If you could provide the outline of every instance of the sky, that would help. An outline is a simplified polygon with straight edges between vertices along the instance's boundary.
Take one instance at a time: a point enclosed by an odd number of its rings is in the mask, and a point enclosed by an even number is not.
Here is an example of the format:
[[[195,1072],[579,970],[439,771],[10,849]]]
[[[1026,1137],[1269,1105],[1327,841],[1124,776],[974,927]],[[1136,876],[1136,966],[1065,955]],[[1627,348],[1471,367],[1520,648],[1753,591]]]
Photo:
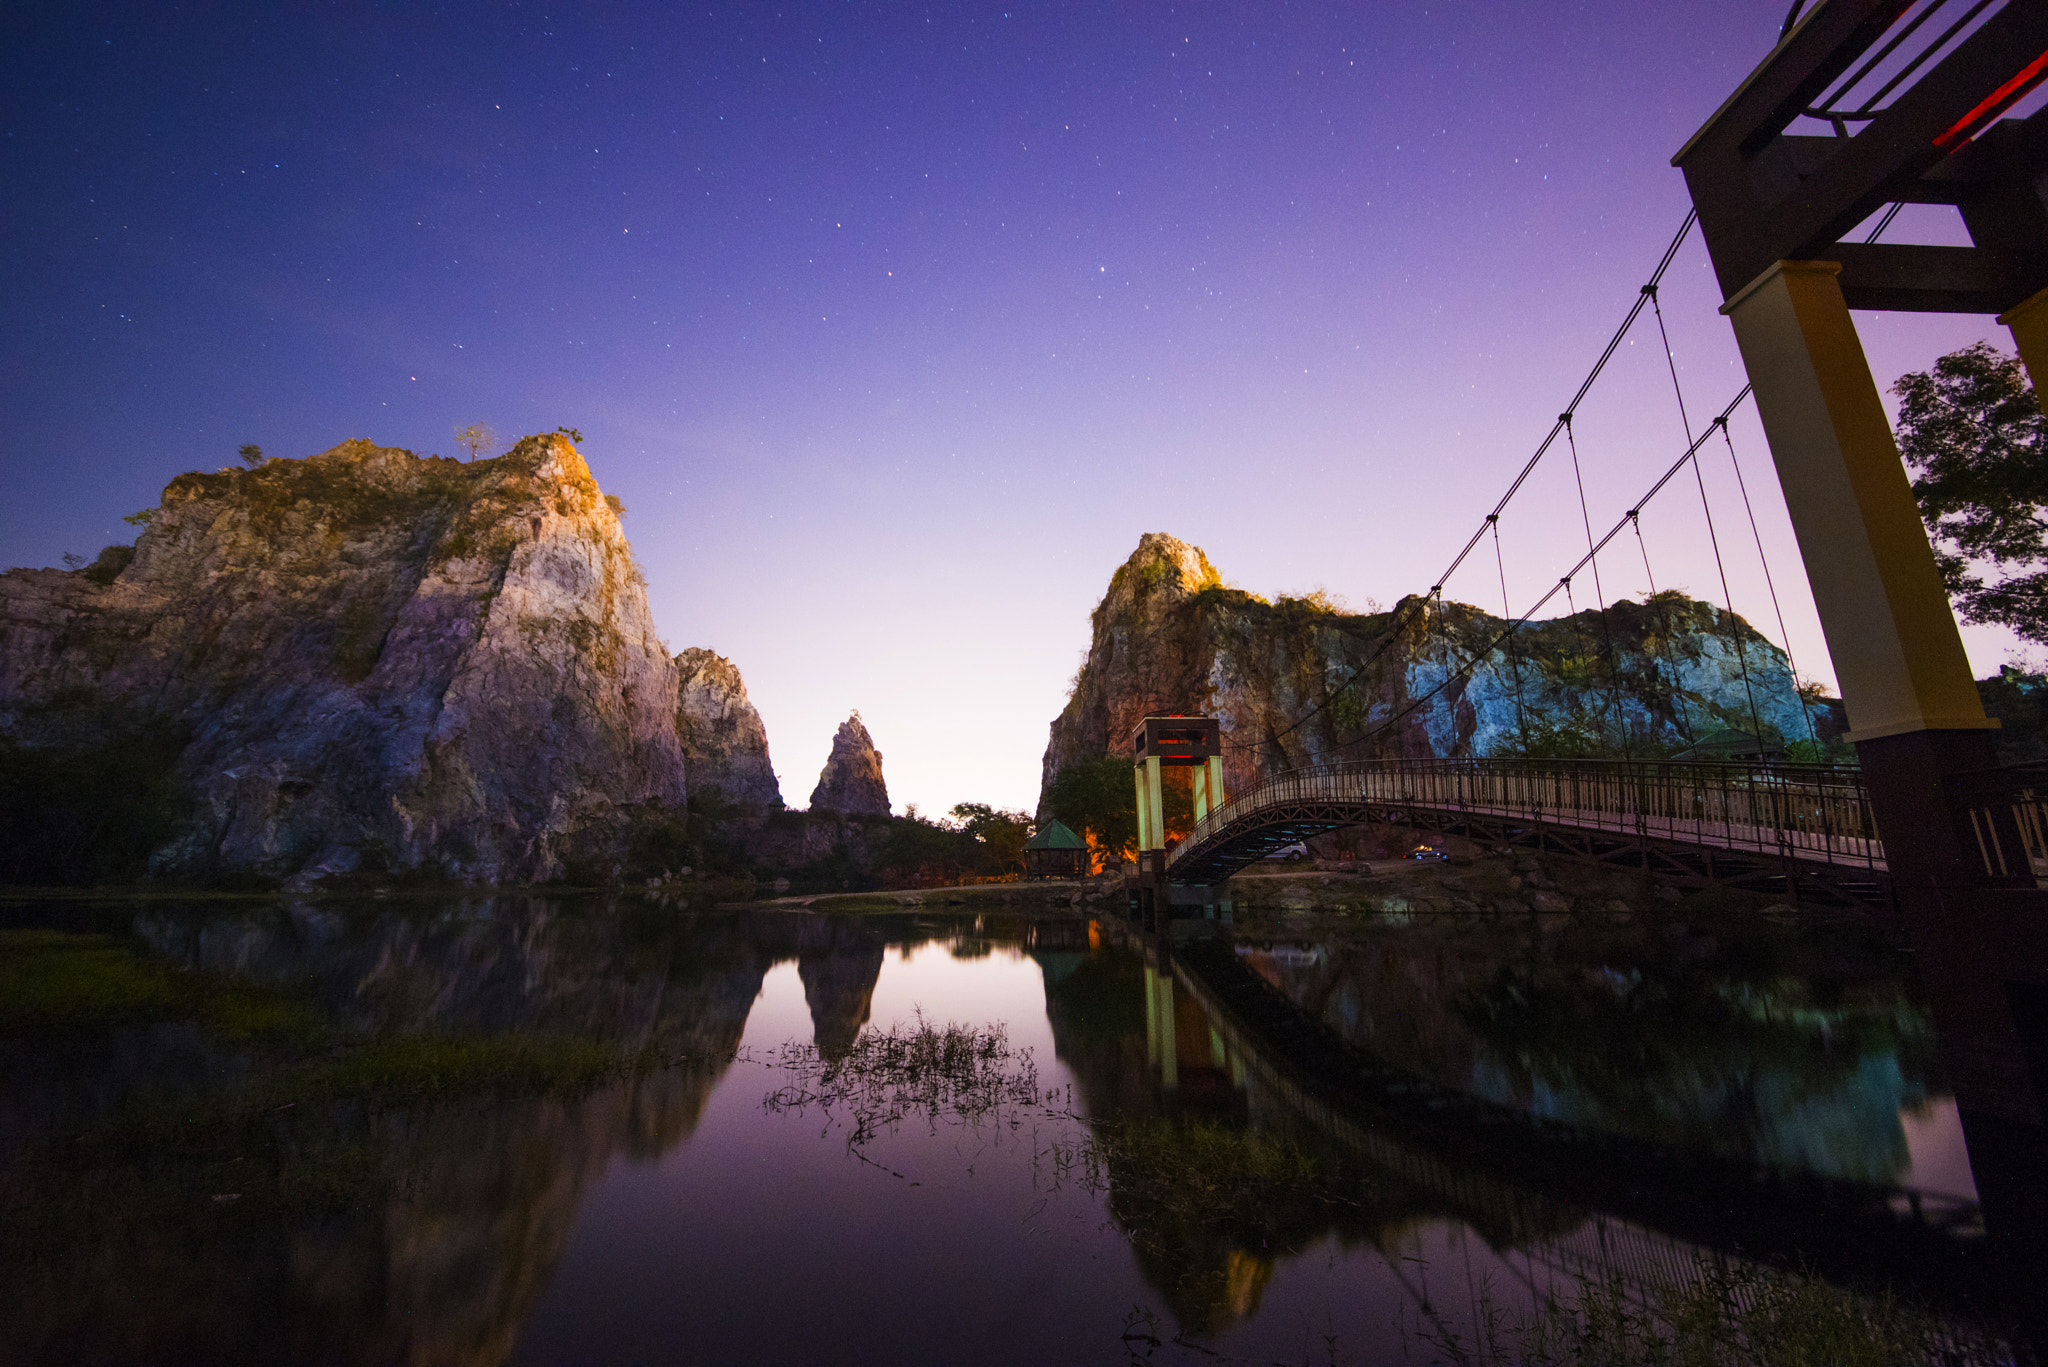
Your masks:
[[[1699,3],[792,4],[10,3],[0,9],[0,420],[0,567],[46,565],[134,535],[122,522],[180,472],[228,465],[242,442],[301,457],[353,438],[455,456],[455,428],[483,420],[503,438],[572,426],[603,489],[622,498],[662,639],[732,658],[763,716],[786,800],[804,805],[839,722],[858,708],[882,752],[893,802],[937,814],[964,800],[1033,808],[1048,728],[1088,647],[1088,613],[1145,531],[1200,544],[1229,583],[1269,596],[1321,588],[1361,610],[1428,589],[1542,438],[1636,297],[1690,204],[1670,158],[1773,45],[1786,0]],[[1747,406],[1730,425],[1759,528],[1753,539],[1724,449],[1702,468],[1736,610],[1791,648],[1802,676],[1834,680],[1760,430]],[[1577,413],[1578,452],[1595,531],[1613,522],[1687,445],[1654,317],[1646,314]],[[1696,232],[1665,275],[1660,301],[1691,422],[1721,410],[1744,377]],[[1555,448],[1500,523],[1509,597],[1521,611],[1585,548],[1569,453]],[[1697,490],[1678,480],[1642,516],[1657,585],[1722,600]],[[1981,337],[2012,344],[1987,316],[1857,314],[1879,385]],[[1951,210],[1902,213],[1886,241],[1967,242]],[[1476,557],[1445,593],[1499,611],[1496,565]],[[1601,561],[1607,597],[1645,591],[1642,560],[1612,553]],[[2008,634],[1965,630],[1980,674],[2011,656]],[[1760,565],[1769,564],[1787,627],[1779,631]]]

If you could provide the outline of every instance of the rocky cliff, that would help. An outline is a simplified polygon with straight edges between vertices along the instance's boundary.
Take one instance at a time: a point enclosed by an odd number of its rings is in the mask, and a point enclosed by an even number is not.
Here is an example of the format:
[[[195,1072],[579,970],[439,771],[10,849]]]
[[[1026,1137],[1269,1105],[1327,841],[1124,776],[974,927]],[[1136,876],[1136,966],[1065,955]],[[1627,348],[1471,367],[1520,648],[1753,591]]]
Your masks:
[[[880,754],[856,711],[837,729],[831,751],[808,804],[814,809],[824,809],[851,815],[889,816],[890,807]]]
[[[677,732],[685,756],[688,779],[693,793],[715,792],[725,800],[759,812],[783,806],[779,785],[770,761],[765,726],[749,699],[739,672],[730,661],[707,649],[689,648],[674,658],[678,676]]]
[[[1391,612],[1349,615],[1315,599],[1266,600],[1227,586],[1201,550],[1164,534],[1148,533],[1115,576],[1092,618],[1091,648],[1065,709],[1053,722],[1042,768],[1045,785],[1064,767],[1123,751],[1138,721],[1147,714],[1181,712],[1219,716],[1225,738],[1227,787],[1237,789],[1276,769],[1355,758],[1483,755],[1521,747],[1559,752],[1637,748],[1667,752],[1732,729],[1788,741],[1809,739],[1809,724],[1784,654],[1737,617],[1676,593],[1527,625],[1507,644],[1493,645],[1506,623],[1469,605],[1405,599]]]
[[[351,440],[321,455],[174,479],[133,550],[112,548],[82,571],[14,570],[0,576],[0,737],[16,754],[59,753],[124,730],[168,741],[179,806],[149,862],[160,873],[207,875],[235,869],[302,881],[333,873],[426,870],[472,883],[547,879],[571,861],[608,861],[635,806],[684,800],[684,757],[676,735],[677,672],[653,630],[643,586],[615,510],[565,436],[528,437],[500,458],[466,464]]]

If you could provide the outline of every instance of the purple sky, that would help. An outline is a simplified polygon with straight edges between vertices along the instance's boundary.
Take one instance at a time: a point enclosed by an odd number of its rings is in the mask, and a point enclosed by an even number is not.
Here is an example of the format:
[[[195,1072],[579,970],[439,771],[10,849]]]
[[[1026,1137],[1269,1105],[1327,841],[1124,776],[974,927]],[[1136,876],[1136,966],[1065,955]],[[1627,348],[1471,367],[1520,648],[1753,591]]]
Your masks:
[[[226,465],[241,442],[300,457],[353,437],[454,455],[453,428],[481,418],[505,437],[574,425],[604,489],[621,496],[665,640],[730,655],[763,712],[788,801],[805,802],[838,720],[859,707],[884,752],[893,799],[936,812],[966,799],[1032,806],[1047,726],[1087,643],[1087,613],[1145,530],[1202,544],[1228,580],[1265,595],[1323,586],[1359,606],[1426,589],[1566,403],[1688,207],[1671,155],[1772,46],[1786,2],[981,7],[65,3],[0,10],[2,267],[0,565],[43,565],[132,535],[120,521],[182,470]],[[1580,449],[1596,525],[1611,521],[1685,445],[1648,317],[1579,412]],[[1666,275],[1662,301],[1695,423],[1740,388],[1740,365],[1696,236]],[[1584,538],[1560,449],[1502,521],[1517,608],[1568,568]],[[1832,680],[1760,434],[1749,411],[1734,426],[1803,674]],[[1880,383],[1999,328],[1978,316],[1859,315]],[[1659,584],[1719,598],[1695,492],[1675,486],[1644,516]],[[1739,610],[1777,637],[1723,451],[1708,476]],[[1966,241],[1933,209],[1898,220],[1886,240]],[[1490,558],[1451,582],[1449,595],[1500,609]],[[1608,594],[1643,590],[1640,560],[1603,561]],[[2007,637],[1968,633],[1980,671],[2005,658]]]

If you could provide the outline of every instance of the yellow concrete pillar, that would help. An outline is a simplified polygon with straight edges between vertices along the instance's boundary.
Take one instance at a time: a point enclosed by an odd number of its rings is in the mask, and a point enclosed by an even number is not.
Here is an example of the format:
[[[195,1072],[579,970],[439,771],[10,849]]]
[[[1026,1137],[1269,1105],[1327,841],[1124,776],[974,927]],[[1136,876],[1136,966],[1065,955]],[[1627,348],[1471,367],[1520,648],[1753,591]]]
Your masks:
[[[1838,281],[1838,263],[1780,261],[1722,306],[1734,327],[1789,509],[1856,742],[1917,731],[1989,728],[1923,524]]]
[[[1209,804],[1212,809],[1220,807],[1227,801],[1224,784],[1223,760],[1221,755],[1210,755],[1205,762],[1204,769],[1207,776],[1207,791]]]
[[[1135,804],[1137,820],[1137,848],[1141,857],[1144,852],[1154,847],[1149,824],[1151,805],[1148,789],[1146,765],[1134,765]]]
[[[1165,795],[1159,786],[1159,756],[1151,753],[1139,767],[1139,848],[1143,851],[1162,851],[1165,846]]]
[[[1207,771],[1205,766],[1196,768],[1191,776],[1191,788],[1194,819],[1198,823],[1204,819],[1210,809],[1207,788]]]
[[[1998,317],[1997,321],[2011,330],[2019,354],[2031,378],[2038,402],[2048,413],[2048,289],[2044,289]]]

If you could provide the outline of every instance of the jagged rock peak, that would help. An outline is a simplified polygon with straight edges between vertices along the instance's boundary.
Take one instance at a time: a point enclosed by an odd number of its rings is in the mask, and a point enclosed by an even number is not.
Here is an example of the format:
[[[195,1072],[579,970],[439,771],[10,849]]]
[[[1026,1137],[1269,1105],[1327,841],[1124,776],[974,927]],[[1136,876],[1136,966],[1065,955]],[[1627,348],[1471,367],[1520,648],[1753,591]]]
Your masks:
[[[809,801],[812,809],[827,809],[851,815],[888,816],[890,805],[882,769],[882,759],[856,709],[836,731],[832,749]]]
[[[1095,620],[1128,614],[1134,610],[1167,608],[1208,588],[1222,586],[1222,579],[1201,548],[1193,546],[1166,533],[1150,532],[1143,534],[1133,554],[1113,574],[1108,591],[1095,612]]]
[[[358,871],[376,874],[424,868],[467,882],[541,881],[559,875],[571,858],[596,867],[614,857],[632,806],[684,801],[684,767],[676,730],[676,669],[653,629],[644,584],[614,509],[567,438],[551,434],[525,438],[500,457],[467,463],[351,440],[317,456],[174,478],[126,561],[78,571],[18,570],[0,576],[0,729],[22,745],[63,749],[81,699],[69,736],[139,730],[175,740],[176,832],[150,859],[157,872],[184,875],[243,869],[295,881]]]
[[[694,793],[714,792],[729,802],[765,810],[783,805],[778,782],[770,760],[767,736],[760,715],[750,701],[739,671],[729,660],[709,650],[692,647],[674,657],[679,681],[676,723],[685,758],[687,780]]]

